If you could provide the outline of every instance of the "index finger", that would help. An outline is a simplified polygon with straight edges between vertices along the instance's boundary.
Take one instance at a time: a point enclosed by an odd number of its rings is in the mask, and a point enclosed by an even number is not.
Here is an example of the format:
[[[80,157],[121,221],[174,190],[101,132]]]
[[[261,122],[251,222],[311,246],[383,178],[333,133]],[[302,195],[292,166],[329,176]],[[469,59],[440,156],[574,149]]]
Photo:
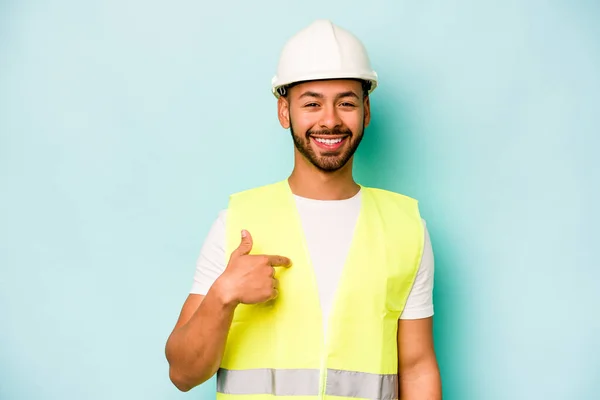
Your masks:
[[[291,266],[291,261],[289,258],[281,256],[275,255],[269,255],[267,256],[268,260],[268,264],[272,266],[276,266],[289,267]]]

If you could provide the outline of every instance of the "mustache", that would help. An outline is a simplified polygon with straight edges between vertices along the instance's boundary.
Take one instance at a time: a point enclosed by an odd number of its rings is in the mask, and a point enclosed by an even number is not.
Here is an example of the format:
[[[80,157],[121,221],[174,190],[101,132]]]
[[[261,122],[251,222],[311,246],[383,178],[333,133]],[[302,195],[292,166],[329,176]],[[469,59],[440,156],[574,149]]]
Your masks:
[[[310,135],[311,135],[328,136],[326,135],[334,136],[347,135],[352,136],[353,134],[351,130],[346,128],[345,129],[335,128],[333,129],[309,130],[306,133],[306,138],[308,139]]]

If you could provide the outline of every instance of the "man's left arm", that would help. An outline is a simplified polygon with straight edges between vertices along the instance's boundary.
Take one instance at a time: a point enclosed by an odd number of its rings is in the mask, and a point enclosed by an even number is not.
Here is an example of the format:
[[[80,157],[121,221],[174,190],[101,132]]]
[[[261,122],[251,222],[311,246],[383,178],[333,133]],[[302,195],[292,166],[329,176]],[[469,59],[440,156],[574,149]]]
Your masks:
[[[402,400],[442,400],[441,378],[434,348],[433,333],[433,317],[418,319],[400,319],[398,323],[398,331],[399,397]]]

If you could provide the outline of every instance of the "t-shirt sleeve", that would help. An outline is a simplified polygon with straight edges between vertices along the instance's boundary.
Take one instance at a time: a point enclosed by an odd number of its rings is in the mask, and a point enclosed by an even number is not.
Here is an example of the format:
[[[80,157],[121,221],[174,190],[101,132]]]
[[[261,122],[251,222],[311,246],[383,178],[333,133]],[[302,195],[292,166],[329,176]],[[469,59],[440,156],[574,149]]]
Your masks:
[[[206,295],[208,291],[217,278],[222,274],[226,267],[225,256],[225,226],[226,210],[222,210],[212,225],[202,246],[196,264],[193,283],[190,293],[197,294]]]
[[[423,220],[424,232],[424,246],[421,260],[415,280],[404,309],[399,319],[418,319],[430,317],[434,314],[433,301],[434,269],[434,257],[431,243],[425,220]]]

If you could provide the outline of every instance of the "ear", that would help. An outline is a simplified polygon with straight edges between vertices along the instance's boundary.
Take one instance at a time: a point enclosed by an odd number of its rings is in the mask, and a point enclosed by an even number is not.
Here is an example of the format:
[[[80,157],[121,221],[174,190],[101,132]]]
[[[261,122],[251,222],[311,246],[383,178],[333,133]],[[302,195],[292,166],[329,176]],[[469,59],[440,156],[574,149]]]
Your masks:
[[[370,108],[370,99],[368,95],[364,98],[363,102],[364,112],[364,126],[365,128],[369,125],[371,117]]]
[[[290,125],[289,112],[289,100],[281,95],[278,99],[277,108],[278,106],[278,118],[281,125],[285,129],[289,129]]]

